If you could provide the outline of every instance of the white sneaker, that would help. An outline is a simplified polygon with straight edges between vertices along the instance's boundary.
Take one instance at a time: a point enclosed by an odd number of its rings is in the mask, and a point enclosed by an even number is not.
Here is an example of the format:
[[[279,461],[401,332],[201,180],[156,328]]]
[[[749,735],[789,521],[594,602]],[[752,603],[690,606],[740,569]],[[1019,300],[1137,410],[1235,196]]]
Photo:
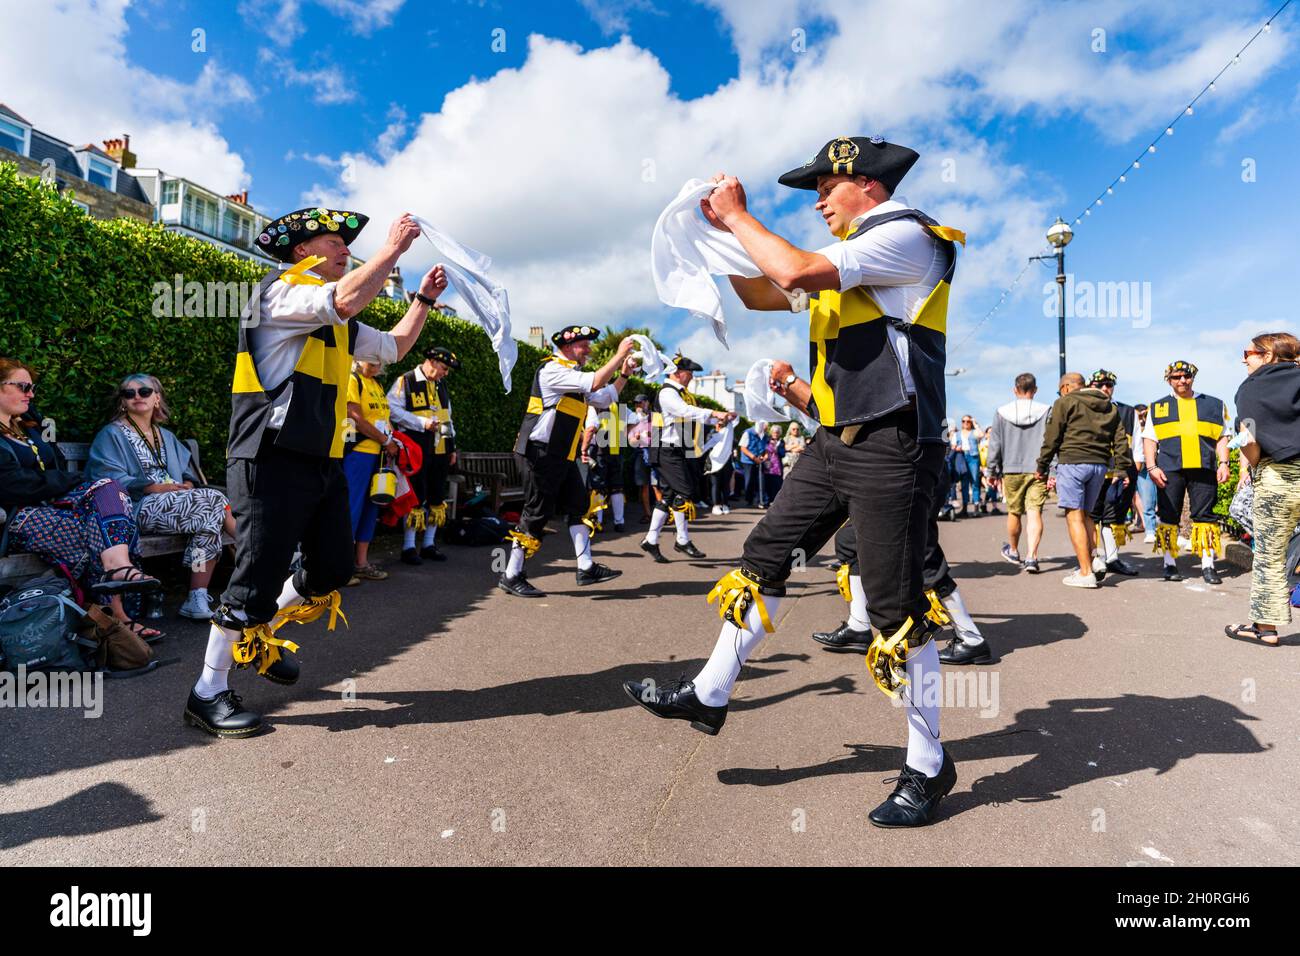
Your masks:
[[[731,512],[729,505],[722,505],[722,514],[730,514]]]
[[[1147,533],[1144,537],[1144,543],[1149,544],[1155,543],[1156,539],[1156,535],[1153,533]]]
[[[711,510],[711,514],[717,516],[724,514],[722,506],[718,505],[714,505]]]
[[[178,610],[178,615],[194,620],[207,620],[211,618],[214,612],[209,601],[211,597],[199,592],[191,592],[184,604]]]
[[[1067,586],[1079,588],[1096,589],[1099,587],[1095,573],[1084,576],[1075,571],[1075,572],[1063,578],[1063,583]]]

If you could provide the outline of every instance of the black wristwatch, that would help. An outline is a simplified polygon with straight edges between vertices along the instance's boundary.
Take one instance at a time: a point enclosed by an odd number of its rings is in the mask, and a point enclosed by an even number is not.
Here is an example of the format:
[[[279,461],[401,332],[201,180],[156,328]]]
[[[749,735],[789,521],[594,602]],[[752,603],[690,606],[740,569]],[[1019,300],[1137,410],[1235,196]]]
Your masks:
[[[434,307],[436,304],[436,300],[428,297],[417,291],[415,294],[415,299],[430,307]]]

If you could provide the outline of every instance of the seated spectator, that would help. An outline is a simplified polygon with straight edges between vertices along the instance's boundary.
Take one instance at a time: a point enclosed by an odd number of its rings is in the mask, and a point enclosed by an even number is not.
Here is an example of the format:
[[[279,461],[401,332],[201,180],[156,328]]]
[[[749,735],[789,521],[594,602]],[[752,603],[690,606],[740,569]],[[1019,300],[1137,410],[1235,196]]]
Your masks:
[[[158,580],[140,571],[131,558],[138,534],[128,494],[111,478],[92,481],[66,471],[64,459],[54,447],[43,440],[38,421],[30,409],[35,388],[30,370],[19,361],[0,357],[0,506],[9,517],[0,542],[0,553],[33,553],[51,565],[63,567],[72,577],[87,585],[95,598],[109,601],[118,620],[129,622],[121,603],[121,593],[152,591],[160,586]]]
[[[381,368],[377,363],[355,362],[348,386],[348,415],[354,427],[358,440],[344,455],[343,466],[349,488],[352,528],[355,545],[354,574],[348,585],[353,586],[364,580],[384,580],[389,574],[369,561],[368,550],[374,535],[381,507],[371,499],[372,480],[389,456],[395,455],[400,450],[390,422],[390,411],[386,392],[377,378]]]
[[[1248,433],[1240,452],[1253,471],[1254,498],[1252,516],[1254,551],[1250,605],[1252,623],[1227,626],[1227,636],[1274,646],[1279,645],[1278,627],[1291,623],[1288,574],[1288,543],[1300,521],[1300,364],[1300,340],[1287,332],[1257,335],[1242,355],[1248,374],[1235,397],[1239,427]]]
[[[181,561],[191,570],[189,595],[177,613],[193,620],[208,620],[216,610],[207,589],[222,549],[222,532],[234,536],[234,524],[225,495],[215,488],[199,486],[201,481],[191,468],[191,453],[175,434],[162,426],[169,418],[169,410],[160,382],[151,375],[135,374],[124,379],[118,387],[114,417],[96,436],[90,450],[87,472],[92,479],[111,478],[121,485],[133,499],[135,519],[140,533],[189,535]]]

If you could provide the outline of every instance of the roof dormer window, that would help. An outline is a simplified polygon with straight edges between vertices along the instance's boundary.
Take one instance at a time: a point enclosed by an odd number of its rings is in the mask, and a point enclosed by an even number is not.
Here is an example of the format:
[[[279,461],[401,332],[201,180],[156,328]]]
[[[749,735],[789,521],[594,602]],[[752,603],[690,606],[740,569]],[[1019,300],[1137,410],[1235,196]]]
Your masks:
[[[30,143],[31,127],[22,125],[9,116],[0,115],[0,147],[4,148],[23,156],[28,156],[30,152]]]
[[[91,155],[87,159],[87,170],[86,179],[90,182],[107,190],[114,191],[115,187],[116,168],[115,164]]]

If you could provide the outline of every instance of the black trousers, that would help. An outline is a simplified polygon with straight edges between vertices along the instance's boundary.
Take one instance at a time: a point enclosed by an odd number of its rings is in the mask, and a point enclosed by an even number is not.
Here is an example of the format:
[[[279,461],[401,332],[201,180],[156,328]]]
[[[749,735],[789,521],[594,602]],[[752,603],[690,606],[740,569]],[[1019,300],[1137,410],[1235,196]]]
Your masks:
[[[950,574],[950,569],[939,540],[939,529],[938,516],[945,505],[953,483],[949,469],[943,467],[940,472],[929,514],[925,553],[923,564],[923,585],[925,590],[934,590],[941,599],[950,595],[958,587]],[[835,555],[840,564],[848,564],[852,575],[859,575],[856,535],[851,522],[846,522],[836,533],[834,539]]]
[[[227,493],[236,525],[236,555],[234,572],[220,601],[230,609],[243,609],[250,624],[266,623],[274,616],[295,550],[301,546],[304,567],[295,577],[295,589],[308,596],[325,595],[346,585],[353,570],[353,541],[347,482],[339,459],[309,456],[268,446],[253,459],[230,459],[227,469]]]
[[[421,447],[423,456],[421,469],[413,475],[409,476],[409,481],[421,507],[430,504],[437,505],[442,503],[447,499],[448,489],[448,477],[450,470],[450,453],[437,454],[435,450],[437,443],[437,436],[429,432],[404,432]]]
[[[1217,499],[1217,477],[1214,469],[1202,469],[1165,470],[1167,480],[1166,487],[1157,489],[1157,514],[1161,524],[1179,525],[1184,499],[1188,500],[1192,522],[1215,523],[1218,519],[1213,512]]]
[[[708,474],[710,489],[710,503],[714,506],[727,506],[733,475],[733,467],[728,461],[717,471]]]
[[[589,495],[578,465],[562,456],[548,453],[541,443],[530,442],[524,455],[516,454],[524,481],[525,502],[517,527],[519,531],[539,538],[548,521],[557,513],[566,515],[570,526],[580,524],[588,509]]]
[[[588,471],[588,481],[591,489],[606,494],[610,494],[623,491],[623,477],[621,456],[611,455],[602,451],[596,451],[592,456],[593,462]]]
[[[696,473],[693,461],[687,459],[684,449],[672,447],[662,447],[657,450],[658,454],[652,449],[652,464],[658,470],[662,500],[655,503],[655,507],[666,511],[696,499]]]
[[[796,554],[816,555],[848,518],[854,529],[859,570],[873,627],[890,634],[911,617],[918,621],[928,607],[923,582],[928,517],[946,450],[942,443],[918,443],[916,410],[908,408],[862,425],[852,446],[824,427],[816,432],[770,508],[745,541],[742,568],[770,591],[782,588]]]
[[[1127,471],[1128,486],[1123,486],[1120,480],[1108,478],[1103,481],[1102,487],[1091,513],[1094,522],[1104,525],[1127,524],[1136,490],[1138,473],[1136,467]]]

